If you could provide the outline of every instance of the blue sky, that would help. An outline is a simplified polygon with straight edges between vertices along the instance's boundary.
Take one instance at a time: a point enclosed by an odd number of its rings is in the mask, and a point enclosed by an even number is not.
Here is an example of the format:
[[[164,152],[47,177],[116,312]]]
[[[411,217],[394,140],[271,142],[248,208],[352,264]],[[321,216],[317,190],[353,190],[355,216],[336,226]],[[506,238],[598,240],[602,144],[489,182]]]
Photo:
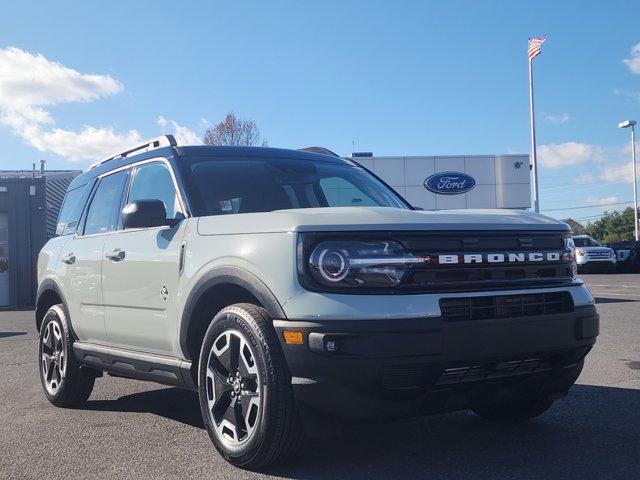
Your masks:
[[[353,141],[357,150],[373,151],[377,155],[412,155],[508,153],[529,153],[529,119],[526,44],[529,35],[550,35],[535,63],[537,126],[541,160],[541,203],[551,216],[586,218],[621,206],[606,206],[562,211],[557,209],[630,201],[632,197],[628,132],[615,128],[620,120],[640,117],[640,47],[631,51],[640,41],[640,1],[572,2],[455,1],[360,1],[126,2],[113,0],[109,2],[8,2],[3,5],[0,47],[0,169],[29,168],[33,162],[46,158],[48,168],[85,168],[92,157],[109,153],[113,145],[168,132],[187,140],[201,136],[207,123],[220,121],[228,110],[255,120],[271,146],[292,147],[323,145],[341,154],[349,154]]]

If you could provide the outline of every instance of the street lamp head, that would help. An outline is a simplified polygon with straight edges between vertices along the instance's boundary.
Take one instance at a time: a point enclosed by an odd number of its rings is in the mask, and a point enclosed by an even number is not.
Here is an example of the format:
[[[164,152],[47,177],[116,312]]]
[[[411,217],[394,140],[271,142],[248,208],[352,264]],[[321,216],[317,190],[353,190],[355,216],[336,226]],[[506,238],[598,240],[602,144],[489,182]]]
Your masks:
[[[634,120],[628,120],[618,124],[618,127],[621,128],[626,128],[630,127],[635,126],[637,122]]]

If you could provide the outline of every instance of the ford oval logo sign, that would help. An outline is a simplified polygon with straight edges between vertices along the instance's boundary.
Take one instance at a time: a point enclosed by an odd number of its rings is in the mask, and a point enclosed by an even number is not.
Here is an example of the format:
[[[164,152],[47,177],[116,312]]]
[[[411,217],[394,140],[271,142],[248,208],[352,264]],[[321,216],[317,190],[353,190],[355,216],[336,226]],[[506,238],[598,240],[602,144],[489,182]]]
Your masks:
[[[466,193],[474,188],[476,184],[476,182],[474,178],[466,174],[458,172],[442,172],[429,176],[424,182],[424,187],[430,191],[438,194],[451,195]]]

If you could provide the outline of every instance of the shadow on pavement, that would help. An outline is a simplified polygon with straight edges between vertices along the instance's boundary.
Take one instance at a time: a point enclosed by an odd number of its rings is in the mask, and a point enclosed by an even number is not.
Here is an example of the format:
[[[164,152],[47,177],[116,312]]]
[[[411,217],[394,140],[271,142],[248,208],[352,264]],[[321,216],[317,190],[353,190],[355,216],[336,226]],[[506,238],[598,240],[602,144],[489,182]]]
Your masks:
[[[199,406],[197,393],[192,391],[178,388],[164,388],[156,390],[146,391],[121,397],[116,400],[90,400],[81,408],[85,410],[92,410],[124,412],[150,413],[198,428],[204,428]]]
[[[543,478],[637,478],[640,471],[640,390],[582,385],[576,385],[566,398],[559,401],[544,415],[529,423],[510,425],[497,425],[483,420],[468,411],[403,421],[353,426],[341,437],[307,441],[298,457],[290,463],[270,469],[266,473],[294,479],[367,478],[401,479],[424,478],[538,479]],[[203,429],[196,393],[180,389],[168,388],[129,395],[113,401],[89,401],[87,409],[151,413]]]
[[[28,332],[0,332],[0,338],[4,338],[16,336],[24,335]]]

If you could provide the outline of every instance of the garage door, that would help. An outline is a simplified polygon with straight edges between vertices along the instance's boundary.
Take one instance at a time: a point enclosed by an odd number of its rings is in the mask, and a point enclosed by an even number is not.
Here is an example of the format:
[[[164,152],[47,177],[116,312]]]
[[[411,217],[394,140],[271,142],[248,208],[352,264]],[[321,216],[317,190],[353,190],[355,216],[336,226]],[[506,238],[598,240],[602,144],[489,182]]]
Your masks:
[[[8,306],[10,302],[9,293],[9,276],[8,267],[9,263],[8,240],[8,213],[0,213],[0,306]]]

